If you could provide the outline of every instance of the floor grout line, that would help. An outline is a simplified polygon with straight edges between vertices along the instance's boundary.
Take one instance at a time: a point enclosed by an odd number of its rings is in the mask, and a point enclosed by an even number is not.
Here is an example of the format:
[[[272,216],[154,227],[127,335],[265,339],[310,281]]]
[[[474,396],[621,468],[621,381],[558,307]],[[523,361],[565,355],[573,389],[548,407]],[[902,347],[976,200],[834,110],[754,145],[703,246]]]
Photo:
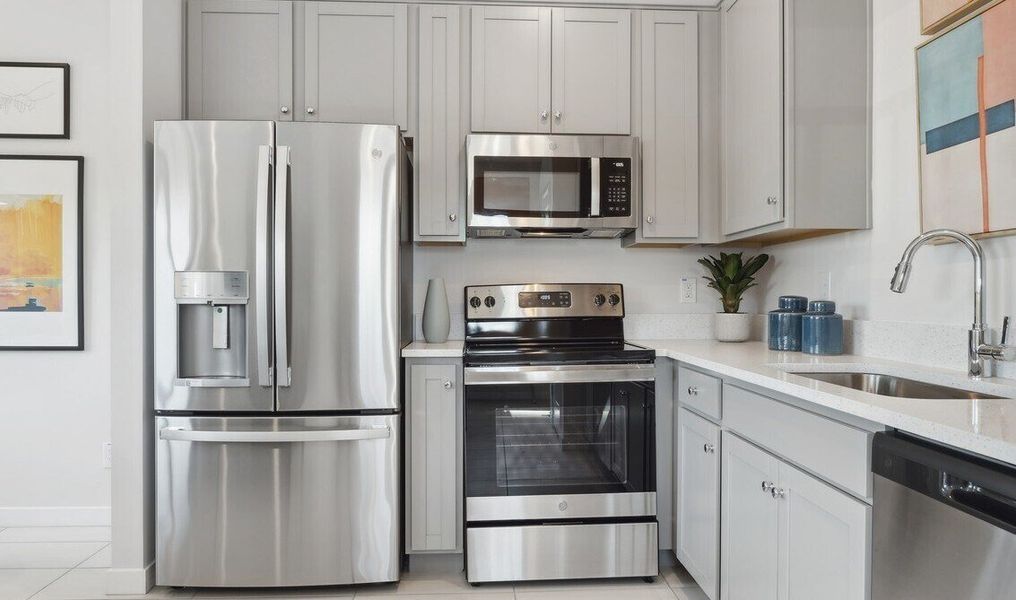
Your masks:
[[[65,576],[73,570],[73,567],[65,571],[34,593],[29,596],[26,600],[30,600],[37,597],[40,594],[46,589]]]

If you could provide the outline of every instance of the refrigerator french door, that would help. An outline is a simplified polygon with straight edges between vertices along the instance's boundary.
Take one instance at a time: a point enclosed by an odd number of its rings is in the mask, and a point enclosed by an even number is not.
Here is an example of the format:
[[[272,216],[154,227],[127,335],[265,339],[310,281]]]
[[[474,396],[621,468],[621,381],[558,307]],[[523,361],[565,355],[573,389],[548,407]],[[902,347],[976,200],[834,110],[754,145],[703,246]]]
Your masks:
[[[399,352],[410,336],[411,249],[408,198],[409,164],[398,129],[393,126],[315,123],[181,121],[156,123],[154,228],[155,398],[157,442],[157,584],[179,586],[298,586],[393,581],[398,579],[400,390]]]

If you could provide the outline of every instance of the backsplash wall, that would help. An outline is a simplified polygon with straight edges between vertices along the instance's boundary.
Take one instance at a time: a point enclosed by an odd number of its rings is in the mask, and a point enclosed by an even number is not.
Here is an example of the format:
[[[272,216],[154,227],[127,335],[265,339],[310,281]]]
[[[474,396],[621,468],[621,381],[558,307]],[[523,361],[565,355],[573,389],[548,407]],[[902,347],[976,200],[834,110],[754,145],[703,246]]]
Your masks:
[[[450,339],[462,339],[464,285],[501,284],[537,282],[616,282],[624,285],[626,308],[626,334],[631,339],[657,339],[670,338],[707,339],[712,337],[711,314],[720,310],[718,297],[701,278],[706,272],[696,259],[719,250],[704,248],[652,248],[622,249],[618,240],[561,240],[516,239],[512,240],[469,240],[467,246],[419,246],[414,249],[414,309],[417,339],[422,339],[420,324],[428,278],[439,277],[445,280],[452,320]],[[680,303],[680,281],[681,277],[695,277],[697,281],[697,303]],[[753,289],[746,296],[742,311],[758,312],[757,297]],[[737,251],[725,247],[726,252]]]

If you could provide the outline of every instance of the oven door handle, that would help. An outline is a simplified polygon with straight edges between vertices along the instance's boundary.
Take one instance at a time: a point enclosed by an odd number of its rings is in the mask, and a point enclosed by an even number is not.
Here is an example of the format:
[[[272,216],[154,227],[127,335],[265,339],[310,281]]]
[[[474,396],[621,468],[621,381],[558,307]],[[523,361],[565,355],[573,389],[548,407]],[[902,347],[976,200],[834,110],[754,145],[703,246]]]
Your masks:
[[[555,383],[586,383],[655,381],[655,366],[651,364],[619,364],[617,365],[600,365],[502,366],[466,367],[464,371],[464,385],[548,384]]]

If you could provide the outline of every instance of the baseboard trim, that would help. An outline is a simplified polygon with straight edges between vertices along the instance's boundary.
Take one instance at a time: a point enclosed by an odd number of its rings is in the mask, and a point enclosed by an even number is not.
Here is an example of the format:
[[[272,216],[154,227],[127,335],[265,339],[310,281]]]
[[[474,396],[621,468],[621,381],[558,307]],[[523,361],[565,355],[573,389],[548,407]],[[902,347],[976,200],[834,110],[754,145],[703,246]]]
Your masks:
[[[109,595],[145,594],[154,586],[155,578],[154,560],[143,568],[123,569],[113,568],[108,570],[106,590]]]
[[[68,526],[111,526],[111,507],[71,507],[0,507],[0,527]]]

